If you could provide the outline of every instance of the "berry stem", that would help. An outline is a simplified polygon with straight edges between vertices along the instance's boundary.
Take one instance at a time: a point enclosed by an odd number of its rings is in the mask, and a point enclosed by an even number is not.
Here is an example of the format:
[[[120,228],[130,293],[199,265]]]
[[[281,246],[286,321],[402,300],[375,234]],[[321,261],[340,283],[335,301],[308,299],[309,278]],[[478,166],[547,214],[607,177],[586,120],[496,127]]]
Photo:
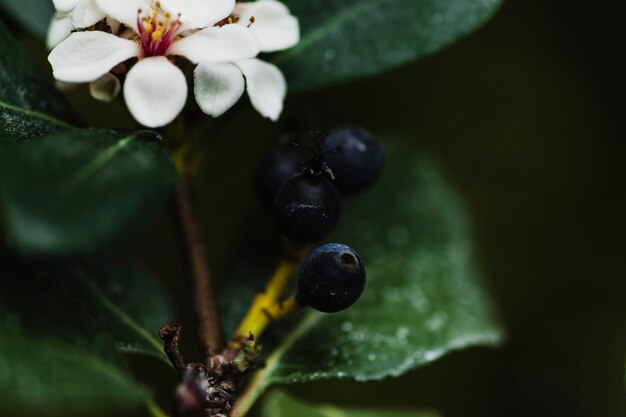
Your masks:
[[[187,250],[189,273],[192,283],[192,296],[198,336],[205,362],[207,364],[213,352],[217,352],[221,349],[222,345],[211,274],[207,263],[205,247],[201,237],[199,226],[194,210],[193,198],[194,190],[193,177],[189,171],[183,170],[179,176],[179,181],[176,192],[176,198],[180,228],[184,244]]]
[[[249,322],[248,327],[248,334],[252,334],[255,338],[259,338],[268,327],[272,323],[281,319],[303,306],[297,299],[296,295],[292,295],[292,296],[284,300],[274,302],[274,303],[262,309],[260,314],[255,315]],[[239,340],[244,340],[240,338]]]
[[[293,311],[302,306],[302,305],[295,294],[286,299],[273,304],[266,309],[265,310],[266,315],[273,320],[278,320],[284,317]]]
[[[279,264],[269,282],[264,290],[256,295],[252,304],[244,318],[233,336],[233,340],[240,340],[246,337],[251,333],[253,336],[258,338],[260,334],[271,321],[268,316],[268,311],[272,311],[277,314],[276,306],[280,304],[279,299],[285,292],[302,260],[306,254],[310,250],[310,246],[297,246],[290,244],[283,259]],[[274,317],[270,312],[269,314]]]

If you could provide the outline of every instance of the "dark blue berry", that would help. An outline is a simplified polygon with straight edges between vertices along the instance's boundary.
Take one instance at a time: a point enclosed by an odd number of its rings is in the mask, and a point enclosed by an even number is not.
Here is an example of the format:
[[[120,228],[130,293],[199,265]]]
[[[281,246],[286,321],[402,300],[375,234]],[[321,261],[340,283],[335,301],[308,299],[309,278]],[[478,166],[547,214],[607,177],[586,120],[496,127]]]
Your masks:
[[[339,219],[341,210],[340,197],[338,192],[332,183],[323,175],[315,175],[308,172],[301,172],[294,175],[284,182],[276,194],[274,202],[274,209],[276,222],[283,235],[297,243],[311,243],[324,238],[332,231]]]
[[[324,152],[332,152],[340,147],[341,151],[325,155],[324,160],[335,176],[335,185],[342,194],[348,194],[361,191],[373,184],[382,170],[384,159],[383,149],[379,141],[364,128],[348,127],[332,131],[324,141]]]
[[[336,312],[346,309],[356,302],[363,292],[366,281],[366,272],[363,264],[357,253],[352,249],[345,245],[333,243],[324,245],[315,249],[305,261],[300,271],[298,281],[298,299],[300,303],[310,306],[317,310],[329,313]]]
[[[268,208],[272,207],[276,193],[280,187],[289,177],[297,172],[304,162],[299,152],[290,147],[286,147],[269,152],[261,161],[258,167],[255,177],[255,185],[259,198],[264,206]]]

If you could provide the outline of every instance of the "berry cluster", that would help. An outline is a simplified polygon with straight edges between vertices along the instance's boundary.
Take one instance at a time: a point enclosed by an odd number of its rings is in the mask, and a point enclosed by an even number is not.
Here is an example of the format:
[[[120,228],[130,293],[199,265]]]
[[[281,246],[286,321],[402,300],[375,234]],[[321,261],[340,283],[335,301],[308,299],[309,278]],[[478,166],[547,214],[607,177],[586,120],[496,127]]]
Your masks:
[[[334,243],[322,245],[311,251],[309,245],[327,237],[338,223],[341,211],[341,196],[364,190],[374,182],[382,169],[383,157],[381,144],[363,128],[341,128],[326,135],[314,137],[315,149],[301,145],[298,147],[312,153],[306,159],[293,147],[286,147],[272,152],[263,160],[257,173],[257,190],[264,205],[272,211],[278,227],[289,242],[287,252],[264,289],[257,292],[249,309],[225,347],[216,349],[219,343],[205,342],[204,362],[185,362],[179,348],[181,325],[177,323],[167,323],[161,328],[160,336],[164,343],[164,350],[182,380],[176,390],[175,406],[177,417],[225,417],[236,412],[232,407],[240,385],[248,373],[254,369],[262,347],[259,338],[271,324],[301,307],[309,306],[321,312],[332,313],[346,309],[355,303],[363,292],[366,281],[366,272],[362,261],[353,249],[345,245]],[[299,272],[296,292],[284,298],[300,263],[304,259]]]
[[[314,136],[315,149],[300,145],[281,148],[270,153],[263,159],[257,172],[257,191],[262,203],[272,211],[278,228],[285,237],[296,244],[311,244],[326,238],[338,223],[341,213],[341,197],[365,190],[376,180],[382,169],[384,157],[381,143],[365,129],[349,127],[337,129],[327,134]],[[300,305],[308,305],[322,312],[335,312],[348,308],[358,299],[363,291],[366,279],[365,267],[355,251],[347,246],[338,244],[326,244],[312,251],[304,262],[299,274],[297,300]],[[299,152],[300,148],[310,152],[308,159]]]

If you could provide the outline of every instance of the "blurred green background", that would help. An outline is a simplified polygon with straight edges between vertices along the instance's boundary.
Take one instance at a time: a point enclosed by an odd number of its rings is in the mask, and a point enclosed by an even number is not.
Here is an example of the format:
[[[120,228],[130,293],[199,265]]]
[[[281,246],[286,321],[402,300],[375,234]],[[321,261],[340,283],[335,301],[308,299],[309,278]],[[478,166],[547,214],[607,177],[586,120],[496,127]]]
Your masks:
[[[292,390],[304,398],[340,403],[404,406],[423,405],[438,409],[446,416],[625,416],[624,361],[626,350],[626,304],[624,300],[624,216],[626,212],[624,110],[626,68],[622,60],[624,26],[619,10],[589,4],[581,8],[565,1],[508,0],[495,18],[479,31],[441,53],[381,77],[323,91],[293,96],[287,103],[287,120],[305,121],[314,126],[332,126],[346,122],[361,123],[376,131],[403,131],[437,155],[472,207],[478,245],[510,337],[506,346],[498,350],[478,349],[450,355],[436,364],[392,381],[377,384],[319,383],[296,386]],[[269,127],[257,121],[258,127],[247,129],[237,144],[224,145],[224,155],[263,140]],[[227,185],[220,192],[226,205],[247,200],[240,188]],[[245,167],[210,167],[209,179],[224,170],[235,175]],[[225,208],[212,206],[208,220],[215,227]],[[258,120],[253,114],[241,125]]]
[[[353,404],[424,405],[440,410],[444,416],[625,416],[624,361],[626,350],[626,320],[624,251],[626,138],[624,131],[625,67],[622,58],[624,32],[623,15],[600,4],[575,5],[570,1],[508,0],[494,19],[478,32],[435,56],[378,78],[320,92],[295,96],[286,105],[324,127],[349,122],[363,123],[375,131],[402,130],[440,157],[452,180],[461,188],[473,211],[478,244],[509,334],[508,344],[500,350],[478,350],[462,352],[396,380],[380,384],[319,383],[296,386],[293,391],[309,399]]]
[[[451,179],[463,193],[472,209],[478,248],[509,335],[506,345],[498,350],[478,349],[452,354],[434,364],[392,381],[372,384],[328,382],[292,386],[291,390],[303,398],[340,404],[406,406],[423,406],[439,410],[445,417],[496,416],[626,416],[624,365],[626,349],[626,321],[624,247],[626,202],[624,112],[625,82],[623,13],[609,1],[578,6],[566,1],[508,0],[495,18],[479,31],[442,52],[414,64],[375,78],[317,92],[292,95],[287,102],[283,125],[276,126],[260,119],[244,101],[230,117],[233,125],[214,141],[206,140],[212,154],[203,176],[203,224],[217,276],[228,267],[227,256],[236,246],[237,236],[245,232],[245,218],[257,208],[248,186],[251,169],[261,153],[275,144],[277,134],[295,124],[326,128],[348,122],[364,124],[376,132],[399,131],[414,138],[416,143],[437,155]],[[179,299],[180,320],[192,323],[185,300],[185,288],[168,219],[164,217],[132,244],[151,267],[164,277]],[[76,106],[90,106],[94,125],[108,125],[112,113],[121,128],[131,123],[121,108],[93,104],[82,90],[71,94]],[[154,363],[143,359],[135,365],[148,381],[164,369],[151,370]],[[172,388],[170,383],[163,383],[163,396]],[[194,344],[188,330],[186,345]],[[39,63],[46,68],[42,52]]]
[[[404,130],[440,157],[452,180],[459,186],[473,210],[478,245],[509,334],[508,344],[498,351],[478,350],[456,353],[429,367],[390,382],[365,386],[341,383],[300,386],[294,390],[307,398],[358,404],[427,405],[439,410],[446,416],[626,416],[626,397],[624,387],[624,359],[626,351],[625,252],[626,176],[626,145],[624,131],[625,68],[623,57],[626,24],[616,2],[577,4],[565,1],[509,0],[491,22],[474,34],[437,55],[374,80],[294,98],[290,105],[305,108],[329,126],[346,120],[362,122],[375,130]]]

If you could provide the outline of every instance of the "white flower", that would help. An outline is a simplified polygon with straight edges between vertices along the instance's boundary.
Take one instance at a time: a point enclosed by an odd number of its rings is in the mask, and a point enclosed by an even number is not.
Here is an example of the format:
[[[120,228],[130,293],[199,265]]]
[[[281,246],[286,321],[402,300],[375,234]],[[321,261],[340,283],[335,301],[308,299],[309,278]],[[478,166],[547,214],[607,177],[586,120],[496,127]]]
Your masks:
[[[52,49],[69,37],[73,30],[77,29],[81,29],[92,26],[105,19],[108,26],[112,33],[117,33],[120,26],[119,22],[107,17],[105,13],[98,7],[94,0],[53,0],[54,5],[56,12],[49,26],[47,37],[47,48]],[[116,97],[120,90],[120,83],[117,77],[107,73],[98,79],[89,84],[89,90],[92,97],[98,100],[106,102],[110,102]],[[68,91],[75,87],[75,83],[65,83],[58,80],[56,84],[59,89]]]
[[[47,41],[47,46],[51,49],[67,38],[75,28],[85,28],[93,25],[104,19],[107,15],[97,5],[95,0],[53,0],[56,13],[51,22],[49,27]]]
[[[120,63],[135,57],[140,60],[127,73],[123,89],[124,98],[131,114],[140,123],[149,127],[159,127],[169,123],[182,111],[186,101],[188,89],[184,73],[169,60],[169,56],[182,55],[194,63],[205,62],[220,64],[252,58],[259,53],[258,41],[249,29],[238,25],[212,26],[230,15],[234,7],[234,0],[167,0],[151,3],[147,0],[96,0],[96,5],[109,16],[135,31],[130,40],[100,31],[86,31],[73,33],[50,53],[49,58],[55,78],[60,81],[77,83],[97,80]],[[194,29],[200,29],[187,36],[180,35]]]
[[[300,37],[298,20],[295,16],[291,15],[287,7],[281,2],[274,0],[259,0],[254,2],[241,3],[237,3],[235,9],[234,13],[238,18],[238,24],[248,26],[258,38],[262,52],[274,52],[290,48],[296,45],[299,41]],[[253,23],[249,24],[252,19]]]
[[[49,58],[55,78],[60,81],[72,83],[90,82],[93,97],[107,100],[120,89],[114,85],[118,78],[109,75],[109,71],[124,61],[135,57],[139,60],[126,75],[123,92],[129,111],[138,122],[149,127],[158,127],[169,123],[183,110],[187,97],[187,83],[184,75],[168,57],[179,55],[198,65],[194,72],[195,98],[200,107],[206,114],[217,117],[233,106],[247,89],[252,105],[264,116],[276,121],[281,113],[286,92],[286,82],[279,68],[254,58],[262,51],[269,52],[291,47],[299,40],[298,22],[281,2],[273,0],[264,0],[237,6],[236,13],[234,0],[164,0],[151,2],[147,0],[81,0],[72,11],[72,18],[82,25],[93,25],[96,15],[122,23],[133,31],[131,36],[123,32],[121,37],[101,31],[85,31],[73,33],[50,53]],[[82,3],[91,8],[89,13],[78,12]],[[56,0],[70,7],[73,0]]]
[[[233,62],[232,64],[217,64],[209,62],[201,62],[194,72],[196,100],[205,113],[216,117],[222,114],[235,104],[246,88],[253,107],[262,115],[276,121],[281,114],[287,87],[283,74],[277,67],[258,59],[247,59]],[[231,19],[239,25],[250,29],[258,40],[261,52],[272,52],[289,48],[298,43],[300,37],[298,21],[281,2],[274,0],[260,0],[255,2],[238,3]]]

